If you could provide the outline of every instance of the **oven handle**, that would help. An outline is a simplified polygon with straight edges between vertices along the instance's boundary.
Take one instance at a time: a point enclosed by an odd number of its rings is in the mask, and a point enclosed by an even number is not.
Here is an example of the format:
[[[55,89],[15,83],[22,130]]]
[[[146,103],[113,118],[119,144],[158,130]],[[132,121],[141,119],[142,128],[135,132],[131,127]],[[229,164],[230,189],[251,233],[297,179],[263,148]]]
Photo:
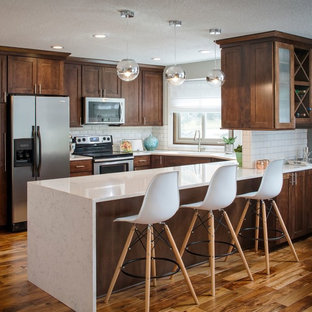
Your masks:
[[[117,158],[108,158],[98,159],[94,159],[94,163],[104,162],[102,163],[111,162],[112,164],[112,160],[114,164],[124,160],[132,160],[135,158],[133,157],[119,157]]]

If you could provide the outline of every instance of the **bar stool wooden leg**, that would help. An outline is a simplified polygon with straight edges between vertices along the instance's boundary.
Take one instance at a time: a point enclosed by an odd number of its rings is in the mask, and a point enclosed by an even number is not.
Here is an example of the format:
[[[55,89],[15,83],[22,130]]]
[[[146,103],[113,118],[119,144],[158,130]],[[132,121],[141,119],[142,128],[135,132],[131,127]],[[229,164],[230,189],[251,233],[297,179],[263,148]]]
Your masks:
[[[269,276],[270,272],[269,255],[268,237],[267,225],[266,208],[265,202],[262,199],[262,211],[263,227],[263,231],[264,247],[265,251],[266,267],[266,272]]]
[[[209,262],[211,274],[211,290],[212,296],[215,296],[215,245],[214,220],[214,216],[211,210],[208,213],[208,238],[209,244],[208,242],[209,252]]]
[[[149,312],[150,302],[150,288],[151,268],[151,225],[148,225],[147,228],[147,235],[146,254],[146,263],[145,282],[145,312]]]
[[[189,227],[183,242],[180,251],[180,256],[183,257],[184,252],[190,237],[196,221],[198,216],[198,210],[195,210]],[[173,272],[175,272],[179,266],[175,265],[172,271]],[[172,279],[173,278],[173,274],[170,278]]]
[[[169,228],[165,223],[164,226],[164,227],[169,241],[171,245],[177,261],[179,265],[184,276],[184,278],[186,282],[194,300],[197,305],[199,304],[197,297],[185,267],[183,262],[176,245]]]
[[[152,225],[151,228],[151,248],[152,264],[152,268],[151,266],[152,272],[152,277],[155,277],[157,275],[156,268],[156,259],[155,261],[156,253],[155,248],[154,233],[154,229]],[[156,278],[153,278],[153,286],[156,287],[157,285],[157,283]]]
[[[234,231],[233,227],[229,218],[227,214],[224,210],[222,210],[225,219],[231,234],[232,238],[233,239],[238,250],[241,258],[243,262],[249,276],[250,280],[253,280],[253,276],[252,275],[245,257],[239,242],[237,237]]]
[[[116,282],[120,272],[126,256],[128,249],[133,237],[136,226],[134,225],[132,225],[128,236],[122,252],[118,262],[112,279],[108,290],[106,295],[105,302],[106,303],[108,303],[109,300]]]
[[[255,252],[258,252],[259,240],[259,232],[260,216],[260,200],[257,200],[256,209],[256,214],[255,231]]]
[[[274,209],[277,216],[280,224],[282,228],[284,234],[287,240],[290,247],[291,251],[297,262],[299,261],[299,259],[296,253],[295,249],[293,245],[290,237],[284,222],[277,206],[275,201],[273,200],[272,199]]]
[[[238,237],[238,235],[242,226],[244,220],[250,204],[250,199],[248,199],[245,205],[244,209],[242,213],[239,221],[235,231],[236,237]],[[233,246],[230,246],[227,252],[228,254],[232,252],[233,248]],[[232,238],[231,244],[234,244],[234,240]],[[224,261],[227,261],[228,256],[226,256]]]

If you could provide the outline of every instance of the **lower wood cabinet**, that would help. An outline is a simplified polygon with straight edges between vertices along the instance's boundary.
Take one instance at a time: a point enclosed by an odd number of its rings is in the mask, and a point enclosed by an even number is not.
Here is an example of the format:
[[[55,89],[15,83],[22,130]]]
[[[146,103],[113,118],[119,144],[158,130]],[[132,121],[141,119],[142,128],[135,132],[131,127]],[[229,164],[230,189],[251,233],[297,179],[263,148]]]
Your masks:
[[[92,170],[92,161],[91,159],[89,160],[80,160],[70,161],[70,175],[71,177],[80,176],[92,175],[93,171]]]
[[[300,171],[284,174],[283,187],[280,194],[276,197],[276,202],[284,221],[290,236],[293,239],[303,236],[312,232],[312,196],[311,192],[312,182],[312,170],[308,170],[304,171]],[[281,228],[276,220],[276,229],[281,230]],[[281,243],[286,241],[284,238],[276,243]]]
[[[134,159],[134,170],[139,170],[150,169],[151,167],[151,156],[149,155],[145,155],[143,156],[135,156]]]

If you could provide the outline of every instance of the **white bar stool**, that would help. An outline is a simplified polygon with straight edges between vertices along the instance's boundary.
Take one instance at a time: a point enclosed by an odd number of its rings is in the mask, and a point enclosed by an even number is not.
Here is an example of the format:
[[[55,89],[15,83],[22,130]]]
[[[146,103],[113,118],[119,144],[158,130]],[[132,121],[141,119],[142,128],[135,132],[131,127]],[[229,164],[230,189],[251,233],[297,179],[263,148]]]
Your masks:
[[[261,201],[263,230],[263,236],[266,266],[266,272],[269,276],[270,273],[268,237],[267,221],[267,217],[265,200],[269,200],[272,201],[274,210],[283,232],[291,249],[291,251],[296,261],[299,261],[295,250],[283,220],[276,203],[273,198],[280,194],[283,183],[283,159],[279,160],[271,161],[265,171],[258,191],[238,195],[237,198],[245,198],[247,201],[235,232],[237,236],[241,229],[242,225],[250,204],[251,200],[257,200],[256,207],[255,234],[255,251],[258,252],[259,235],[260,213],[260,203]],[[231,246],[228,251],[231,252]]]
[[[133,224],[130,231],[119,260],[112,279],[105,299],[105,303],[108,303],[119,274],[123,266],[126,255],[136,229],[136,224],[140,224],[147,225],[146,259],[145,282],[145,311],[148,312],[150,305],[150,289],[151,267],[154,275],[156,273],[155,256],[154,243],[153,224],[159,223],[163,224],[167,237],[172,248],[178,264],[183,274],[188,287],[196,304],[199,304],[198,300],[174,240],[168,226],[164,222],[171,218],[177,211],[179,207],[178,171],[160,173],[153,178],[146,192],[139,214],[115,219],[114,222],[128,222]]]
[[[186,250],[192,231],[199,216],[198,210],[204,210],[208,211],[208,236],[209,260],[211,275],[211,290],[212,296],[215,296],[215,237],[214,216],[213,211],[217,210],[221,211],[229,229],[233,240],[249,276],[250,280],[253,280],[253,278],[241,247],[229,218],[224,209],[232,203],[235,198],[237,186],[236,177],[237,165],[227,165],[220,167],[216,170],[211,179],[207,192],[203,201],[180,206],[180,208],[189,208],[194,209],[194,214],[184,240],[180,252],[181,258]],[[173,272],[176,268],[175,266]]]

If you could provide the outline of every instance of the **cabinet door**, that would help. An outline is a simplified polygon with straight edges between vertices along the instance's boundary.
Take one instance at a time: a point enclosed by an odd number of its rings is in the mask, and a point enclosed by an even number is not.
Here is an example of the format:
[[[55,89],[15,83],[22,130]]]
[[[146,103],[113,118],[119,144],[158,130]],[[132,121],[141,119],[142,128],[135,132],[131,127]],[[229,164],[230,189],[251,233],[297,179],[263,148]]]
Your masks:
[[[307,233],[312,233],[312,191],[311,193],[312,187],[312,170],[308,170],[306,171],[305,182],[305,208],[307,220]]]
[[[277,42],[275,42],[275,129],[295,129],[294,106],[294,47],[288,44]]]
[[[104,95],[102,95],[101,82],[101,68],[102,67],[98,66],[82,65],[82,96],[85,97],[100,97]]]
[[[160,168],[164,167],[164,156],[158,155],[152,155],[151,158],[151,168]]]
[[[13,56],[8,56],[8,92],[11,93],[35,94],[35,87],[37,79],[37,62],[36,58],[25,57]]]
[[[247,62],[244,58],[249,56],[245,54],[245,49],[241,46],[237,46],[221,50],[221,68],[226,76],[226,80],[221,89],[221,110],[222,128],[232,129],[230,128],[241,129],[246,129],[250,127],[250,125],[249,82],[248,72],[245,67]]]
[[[146,70],[142,70],[142,108],[143,124],[147,126],[162,126],[162,119],[163,89],[163,73],[159,71]]]
[[[70,96],[70,127],[77,127],[81,126],[81,110],[82,106],[81,89],[81,65],[77,64],[65,64],[64,86],[65,94]]]
[[[64,61],[55,60],[47,59],[40,59],[40,57],[37,61],[37,84],[38,86],[36,90],[38,94],[51,95],[64,95],[64,81],[63,83],[64,75]]]
[[[140,88],[141,86],[139,76],[138,78],[132,81],[127,82],[123,81],[121,83],[121,96],[126,99],[125,100],[125,125],[130,126],[135,126],[142,125],[141,99],[140,98]]]
[[[0,102],[6,103],[7,101],[7,56],[3,55],[0,55]]]
[[[294,172],[293,192],[293,196],[294,200],[292,201],[293,205],[291,208],[291,214],[293,221],[294,238],[296,238],[305,235],[307,232],[307,218],[305,206],[306,206],[305,197],[305,171]],[[311,190],[308,191],[311,192]]]
[[[0,197],[0,226],[2,226],[6,225],[7,221],[7,166],[6,161],[7,141],[7,137],[6,133],[7,129],[6,124],[6,109],[7,105],[4,103],[0,103],[0,136],[1,134],[0,141],[0,190],[1,188]]]
[[[249,70],[250,80],[250,115],[251,120],[250,129],[274,129],[274,93],[273,72],[272,68],[273,60],[273,42],[265,42],[263,43],[250,44],[249,48],[250,50],[250,66]]]
[[[117,74],[116,67],[108,67],[104,66],[106,67],[102,67],[102,75],[101,79],[102,79],[101,83],[104,97],[113,97],[117,98],[121,97],[121,81],[118,77]]]
[[[291,173],[287,173],[283,175],[283,185],[282,189],[280,193],[276,198],[276,203],[291,238],[294,236],[293,229],[293,219],[292,212],[291,207],[292,209],[294,199],[291,192],[292,192],[294,178]],[[282,231],[282,229],[277,219],[277,218],[272,221],[276,223],[271,227],[276,227],[276,229]],[[278,244],[285,242],[287,240],[284,238],[276,242]],[[279,234],[275,235],[279,237]]]

